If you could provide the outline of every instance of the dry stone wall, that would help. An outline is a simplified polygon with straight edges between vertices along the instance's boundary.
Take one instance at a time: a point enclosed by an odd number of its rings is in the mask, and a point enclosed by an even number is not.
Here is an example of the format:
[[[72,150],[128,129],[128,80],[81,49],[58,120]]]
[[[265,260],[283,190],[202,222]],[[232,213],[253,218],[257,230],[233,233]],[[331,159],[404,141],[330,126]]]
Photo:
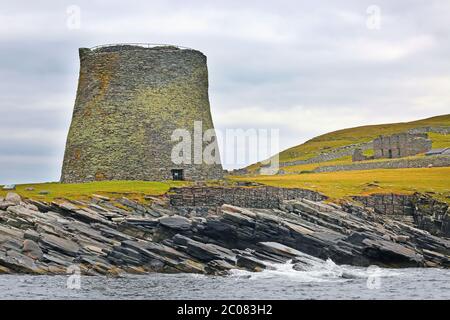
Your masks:
[[[346,146],[327,152],[322,153],[312,158],[305,160],[298,160],[287,162],[281,162],[280,167],[292,166],[297,165],[317,163],[333,160],[348,156],[352,156],[356,148],[357,149],[361,149],[362,151],[372,149],[372,142],[366,142],[368,143],[355,144]]]
[[[366,207],[373,208],[377,213],[391,216],[393,219],[412,224],[421,229],[426,230],[435,235],[440,236],[450,237],[450,213],[448,204],[437,200],[427,195],[417,193],[412,195],[386,194],[375,194],[368,196],[354,196],[353,199],[360,202]]]
[[[422,229],[427,230],[431,233],[435,235],[441,236],[450,237],[450,209],[448,204],[434,199],[430,196],[420,194],[416,194],[413,198],[412,201],[415,211],[414,215],[417,226]]]
[[[255,208],[278,208],[282,200],[291,200],[303,198],[315,201],[321,201],[327,198],[324,195],[310,190],[295,188],[281,188],[266,186],[262,187],[192,187],[172,188],[168,194],[171,205],[177,207],[218,207],[224,204],[229,204],[242,207]]]
[[[414,212],[412,201],[413,197],[412,195],[385,194],[384,194],[376,194],[369,196],[355,196],[352,198],[364,204],[367,207],[373,208],[377,213],[390,215],[404,220],[411,220]]]
[[[423,158],[409,159],[400,159],[381,161],[362,162],[345,165],[340,165],[322,166],[317,168],[312,171],[314,172],[325,172],[344,171],[359,170],[382,169],[414,168],[425,168],[430,166],[435,167],[445,167],[450,166],[450,156],[444,155],[439,156],[428,156]]]
[[[408,130],[408,133],[415,134],[426,133],[430,132],[442,134],[450,134],[450,127],[446,126],[440,126],[436,127],[423,127],[415,128]]]

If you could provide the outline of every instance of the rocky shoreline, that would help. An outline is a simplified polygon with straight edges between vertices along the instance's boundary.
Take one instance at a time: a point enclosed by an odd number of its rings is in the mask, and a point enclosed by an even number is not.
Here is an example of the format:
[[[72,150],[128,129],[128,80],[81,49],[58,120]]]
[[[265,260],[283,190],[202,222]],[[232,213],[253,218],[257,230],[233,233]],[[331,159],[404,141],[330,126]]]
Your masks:
[[[146,273],[151,272],[178,273],[182,272],[219,275],[224,275],[234,268],[257,271],[272,267],[273,263],[293,262],[295,270],[308,270],[311,265],[331,259],[336,263],[360,266],[378,265],[388,267],[437,267],[448,268],[450,264],[450,241],[447,237],[433,235],[410,224],[393,219],[357,202],[346,202],[340,205],[298,197],[301,193],[297,191],[294,199],[278,199],[276,208],[246,208],[224,203],[207,206],[173,206],[169,195],[151,198],[147,206],[123,197],[113,201],[106,197],[95,195],[88,201],[57,201],[50,203],[29,199],[24,199],[12,192],[0,201],[0,274],[24,273],[29,274],[66,274],[71,266],[77,266],[84,275],[118,275],[122,273]]]

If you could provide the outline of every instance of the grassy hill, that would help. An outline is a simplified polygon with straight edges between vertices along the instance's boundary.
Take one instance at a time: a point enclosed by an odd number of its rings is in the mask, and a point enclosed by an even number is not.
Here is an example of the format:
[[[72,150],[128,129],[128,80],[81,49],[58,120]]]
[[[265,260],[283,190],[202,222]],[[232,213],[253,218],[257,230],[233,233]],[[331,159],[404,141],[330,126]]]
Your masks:
[[[298,160],[306,160],[325,152],[329,152],[337,148],[358,143],[370,142],[379,135],[388,135],[403,132],[415,128],[433,126],[433,127],[450,126],[450,114],[409,122],[393,123],[389,124],[371,125],[344,129],[324,134],[309,140],[304,143],[285,150],[279,153],[280,162],[288,162]],[[440,148],[450,146],[450,136],[430,132],[429,136],[433,142],[433,148]],[[248,170],[252,171],[260,167],[259,163],[248,166]]]
[[[273,186],[306,188],[324,193],[332,199],[340,199],[355,195],[365,195],[375,193],[394,193],[409,194],[414,192],[431,193],[436,198],[450,203],[450,185],[448,177],[450,176],[450,167],[434,168],[378,169],[370,170],[312,173],[311,171],[318,167],[328,165],[344,165],[352,163],[351,155],[336,159],[321,162],[283,166],[284,175],[263,176],[257,175],[229,177],[234,181],[251,181]],[[404,132],[410,129],[424,127],[439,127],[450,126],[450,114],[410,122],[363,126],[335,131],[314,138],[302,144],[283,151],[279,154],[281,162],[289,162],[297,160],[306,160],[323,153],[327,153],[337,148],[358,143],[370,142],[379,135],[387,135]],[[432,148],[450,147],[450,136],[431,132],[427,135],[432,141]],[[250,173],[255,173],[260,166],[260,162],[247,167]],[[410,159],[424,157],[423,154],[410,157]],[[392,159],[377,159],[369,161],[388,161]]]

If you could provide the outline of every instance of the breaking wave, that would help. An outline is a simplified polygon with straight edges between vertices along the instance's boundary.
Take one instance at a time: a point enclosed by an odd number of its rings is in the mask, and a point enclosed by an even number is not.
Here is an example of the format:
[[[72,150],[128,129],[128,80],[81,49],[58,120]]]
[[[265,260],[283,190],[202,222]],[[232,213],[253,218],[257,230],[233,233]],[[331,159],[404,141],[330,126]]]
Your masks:
[[[353,279],[368,279],[370,276],[393,277],[401,274],[393,269],[385,269],[372,266],[367,268],[344,265],[337,265],[330,259],[327,260],[322,262],[316,262],[299,270],[295,270],[295,265],[291,260],[284,264],[270,263],[268,268],[260,272],[252,272],[244,270],[240,270],[236,269],[231,271],[230,277],[241,278],[246,278],[252,280],[280,278],[285,278],[293,281],[304,282],[323,282],[350,281]]]

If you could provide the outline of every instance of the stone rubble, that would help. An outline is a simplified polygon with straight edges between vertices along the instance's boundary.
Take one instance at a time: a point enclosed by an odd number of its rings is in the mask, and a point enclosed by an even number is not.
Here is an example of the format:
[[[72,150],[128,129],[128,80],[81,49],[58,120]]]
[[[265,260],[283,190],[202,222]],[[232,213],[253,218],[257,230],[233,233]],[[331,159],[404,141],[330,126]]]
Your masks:
[[[307,270],[312,266],[331,258],[335,263],[362,266],[376,265],[388,267],[439,267],[448,268],[450,264],[450,239],[440,237],[385,215],[377,214],[373,209],[361,206],[354,201],[339,205],[305,199],[280,200],[278,208],[245,208],[227,204],[205,208],[172,207],[167,199],[158,198],[150,205],[142,205],[132,200],[123,198],[117,203],[106,197],[94,195],[91,201],[58,201],[47,203],[41,201],[22,199],[16,193],[9,193],[0,203],[0,273],[55,274],[66,274],[68,266],[77,265],[85,275],[160,272],[173,273],[183,272],[221,275],[225,275],[232,269],[255,271],[272,268],[274,263],[293,263],[295,270]]]

